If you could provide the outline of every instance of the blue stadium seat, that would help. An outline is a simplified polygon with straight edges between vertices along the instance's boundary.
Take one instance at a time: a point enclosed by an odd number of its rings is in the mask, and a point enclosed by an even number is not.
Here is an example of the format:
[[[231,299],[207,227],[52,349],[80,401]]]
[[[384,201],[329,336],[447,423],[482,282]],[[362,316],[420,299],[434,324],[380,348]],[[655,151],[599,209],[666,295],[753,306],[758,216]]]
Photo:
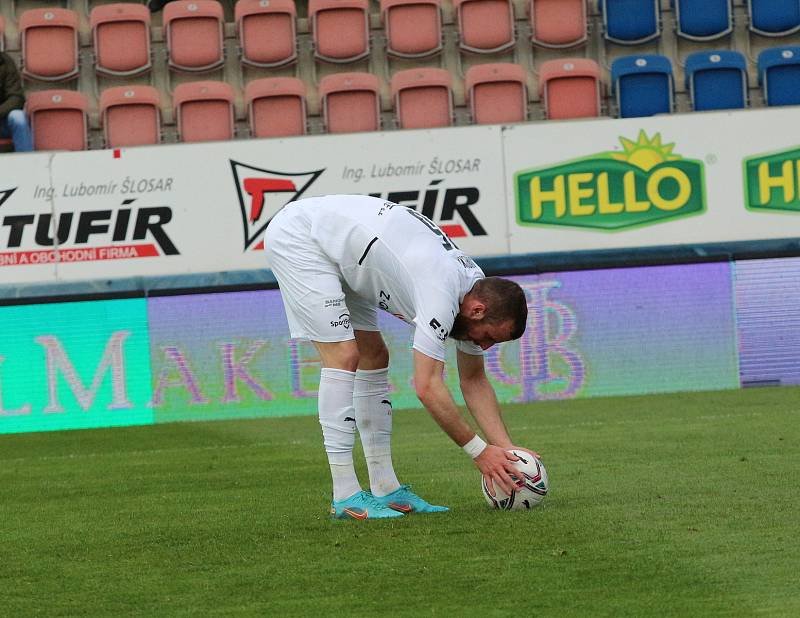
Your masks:
[[[699,111],[745,108],[748,103],[748,84],[746,59],[739,51],[720,51],[696,52],[687,56],[685,66],[686,87],[689,92],[694,110]]]
[[[783,36],[800,31],[800,0],[748,0],[749,26],[751,31],[764,36]]]
[[[686,39],[698,41],[706,41],[716,39],[727,35],[733,31],[732,8],[731,0],[671,0],[676,16],[676,31],[678,35]]]
[[[800,105],[800,47],[782,47],[763,50],[759,55],[757,60],[759,80],[765,101],[768,106],[793,105]]]
[[[632,55],[618,58],[611,64],[611,87],[616,99],[620,118],[652,116],[656,114],[673,112],[673,75],[671,62],[667,57],[659,55]]]
[[[635,45],[644,43],[658,38],[661,33],[661,25],[659,0],[598,0],[598,8],[603,15],[604,37],[609,42],[625,45]]]

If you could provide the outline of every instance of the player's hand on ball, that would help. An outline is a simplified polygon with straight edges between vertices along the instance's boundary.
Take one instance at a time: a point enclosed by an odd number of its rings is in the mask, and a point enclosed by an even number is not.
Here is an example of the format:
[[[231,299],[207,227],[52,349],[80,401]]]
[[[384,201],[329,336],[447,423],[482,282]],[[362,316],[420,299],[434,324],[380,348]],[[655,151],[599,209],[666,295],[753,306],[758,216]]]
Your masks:
[[[519,471],[514,467],[513,462],[519,460],[516,456],[502,448],[494,445],[487,445],[483,452],[473,460],[482,474],[488,487],[493,489],[493,481],[504,491],[509,495],[516,491],[518,487],[516,482],[510,477]]]
[[[531,450],[524,447],[512,446],[514,447],[510,447],[515,450],[527,452],[528,453],[537,459],[541,460],[541,456],[536,452]]]

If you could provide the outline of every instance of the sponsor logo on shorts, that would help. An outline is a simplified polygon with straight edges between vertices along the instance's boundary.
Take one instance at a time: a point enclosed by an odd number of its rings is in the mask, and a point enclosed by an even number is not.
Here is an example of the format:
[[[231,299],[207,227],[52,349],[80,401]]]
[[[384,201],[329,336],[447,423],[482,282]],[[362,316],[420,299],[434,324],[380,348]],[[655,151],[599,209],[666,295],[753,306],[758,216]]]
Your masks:
[[[336,298],[338,299],[325,299],[324,302],[324,308],[337,307],[341,307],[344,301],[340,298]]]
[[[330,325],[335,328],[342,327],[346,329],[350,328],[350,313],[344,313],[339,316],[337,320],[330,321]]]

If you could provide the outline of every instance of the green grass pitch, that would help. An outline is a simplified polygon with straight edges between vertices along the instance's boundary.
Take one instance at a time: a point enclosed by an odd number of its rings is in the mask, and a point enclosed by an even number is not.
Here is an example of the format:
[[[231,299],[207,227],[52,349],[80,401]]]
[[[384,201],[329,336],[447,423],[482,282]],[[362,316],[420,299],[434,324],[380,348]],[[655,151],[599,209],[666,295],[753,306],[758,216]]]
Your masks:
[[[409,516],[397,522],[328,520],[329,478],[316,417],[185,424],[0,437],[0,616],[479,616],[630,617],[800,616],[800,388],[783,388],[708,393],[550,402],[506,407],[506,420],[517,443],[539,450],[550,474],[551,490],[543,506],[529,512],[493,512],[483,501],[474,467],[421,410],[395,413],[395,463],[401,478],[426,498],[453,508],[447,515]]]

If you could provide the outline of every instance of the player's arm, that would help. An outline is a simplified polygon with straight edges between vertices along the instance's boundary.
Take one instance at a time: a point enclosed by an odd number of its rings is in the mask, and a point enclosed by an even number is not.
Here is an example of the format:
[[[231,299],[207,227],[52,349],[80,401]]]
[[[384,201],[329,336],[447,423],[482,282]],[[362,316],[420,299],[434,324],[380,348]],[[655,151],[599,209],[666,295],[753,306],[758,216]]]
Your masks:
[[[477,436],[462,417],[443,378],[444,363],[414,349],[414,381],[417,396],[438,424],[452,440],[462,447],[473,441]],[[515,470],[512,462],[518,458],[494,444],[488,444],[472,459],[487,481],[493,480],[509,495],[514,489],[515,485],[510,476]],[[486,484],[491,487],[491,483]]]
[[[493,387],[486,376],[483,356],[470,354],[457,349],[457,361],[461,391],[468,409],[490,442],[505,449],[516,448],[522,448],[514,445],[502,418],[501,410]],[[522,449],[537,457],[538,454],[527,449]]]
[[[457,349],[457,361],[461,390],[467,407],[487,438],[491,443],[504,448],[511,448],[513,444],[503,421],[499,404],[494,390],[485,373],[483,356],[470,354]]]

